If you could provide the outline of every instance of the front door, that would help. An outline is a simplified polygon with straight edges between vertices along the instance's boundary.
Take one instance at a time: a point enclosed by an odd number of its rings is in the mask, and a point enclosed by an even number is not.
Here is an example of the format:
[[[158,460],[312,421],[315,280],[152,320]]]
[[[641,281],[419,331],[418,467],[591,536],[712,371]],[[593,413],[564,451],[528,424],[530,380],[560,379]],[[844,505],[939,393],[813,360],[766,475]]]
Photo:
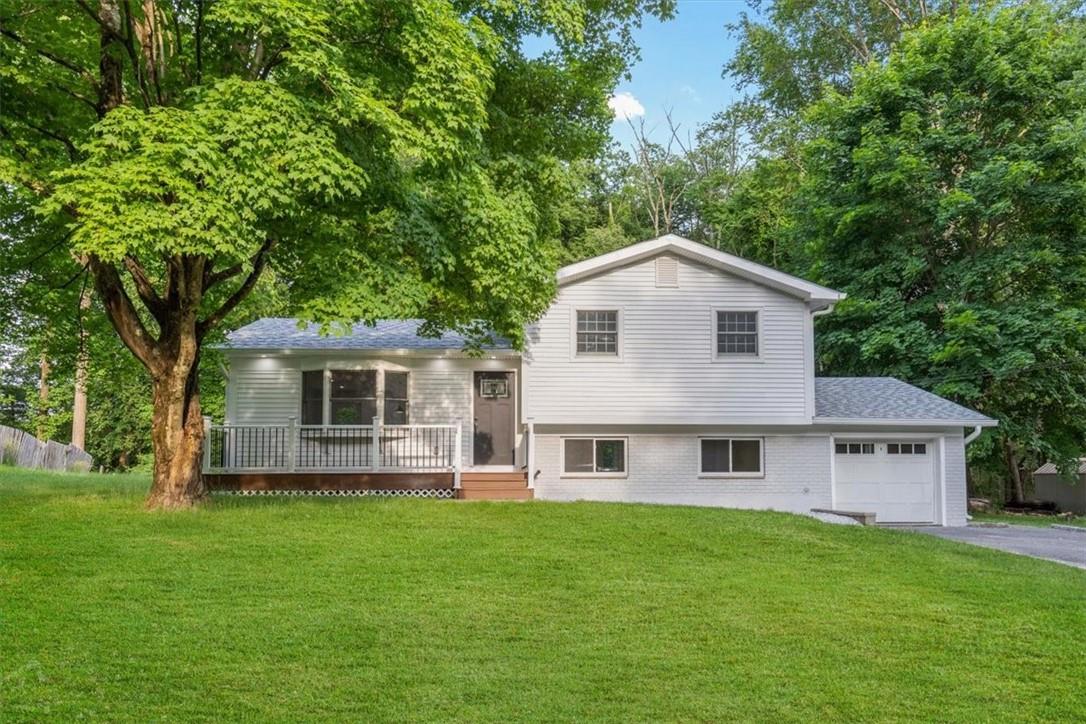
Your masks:
[[[514,462],[515,389],[513,372],[474,372],[474,430],[473,435],[474,465],[512,466]]]

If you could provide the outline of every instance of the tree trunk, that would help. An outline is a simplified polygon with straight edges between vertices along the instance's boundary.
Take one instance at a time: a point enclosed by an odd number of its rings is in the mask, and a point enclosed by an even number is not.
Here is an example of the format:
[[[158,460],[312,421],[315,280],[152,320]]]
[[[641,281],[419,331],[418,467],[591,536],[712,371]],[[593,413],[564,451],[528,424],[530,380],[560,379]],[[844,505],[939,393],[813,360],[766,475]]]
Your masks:
[[[146,504],[151,509],[175,509],[192,507],[208,496],[201,469],[204,434],[197,379],[198,356],[183,355],[165,374],[153,380],[153,402],[152,439],[154,454],[153,482]]]
[[[1020,506],[1025,499],[1021,470],[1016,452],[1013,443],[1007,440],[1003,441],[1006,464],[1011,477],[1012,485],[1012,502]]]
[[[81,449],[85,450],[85,439],[87,412],[87,377],[89,361],[89,354],[87,348],[88,335],[83,323],[83,316],[85,312],[91,305],[91,291],[85,288],[80,296],[79,307],[80,322],[79,341],[79,349],[76,362],[71,439],[71,443]]]
[[[43,441],[46,437],[45,422],[48,416],[49,380],[51,368],[47,357],[44,352],[41,355],[39,363],[40,370],[39,383],[39,397],[37,415],[36,436]]]

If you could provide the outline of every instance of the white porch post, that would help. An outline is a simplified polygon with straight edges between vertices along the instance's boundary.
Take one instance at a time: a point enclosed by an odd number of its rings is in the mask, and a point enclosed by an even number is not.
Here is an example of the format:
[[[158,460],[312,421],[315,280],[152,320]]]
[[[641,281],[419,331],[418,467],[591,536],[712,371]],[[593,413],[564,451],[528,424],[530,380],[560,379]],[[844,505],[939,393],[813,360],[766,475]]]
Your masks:
[[[297,427],[297,420],[296,416],[288,416],[287,437],[287,468],[288,472],[294,472],[296,468],[296,450],[298,438]]]
[[[372,469],[376,471],[380,468],[381,454],[380,446],[381,432],[381,418],[375,415],[372,419],[372,425],[371,432],[372,436],[371,445],[372,456],[371,465]]]
[[[462,453],[462,443],[463,439],[462,430],[462,419],[457,417],[455,425],[453,459],[454,489],[459,489],[461,485]]]
[[[212,420],[210,416],[203,416],[203,431],[204,435],[203,442],[202,458],[203,472],[208,473],[211,467],[211,430]]]
[[[534,418],[528,417],[526,424],[526,443],[527,487],[530,489],[534,488],[534,484],[536,465],[536,456],[534,434]]]

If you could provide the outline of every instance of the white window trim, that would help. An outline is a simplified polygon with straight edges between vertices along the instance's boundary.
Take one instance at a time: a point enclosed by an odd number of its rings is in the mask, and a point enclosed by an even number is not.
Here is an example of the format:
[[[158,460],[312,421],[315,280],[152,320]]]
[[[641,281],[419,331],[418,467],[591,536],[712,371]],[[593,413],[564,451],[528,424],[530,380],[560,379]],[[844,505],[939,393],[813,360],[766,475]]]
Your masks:
[[[629,438],[625,436],[601,435],[574,435],[570,436],[561,436],[560,441],[560,457],[559,461],[560,471],[560,478],[598,478],[623,479],[628,477],[629,471]],[[595,467],[596,441],[623,441],[623,472],[566,472],[565,467],[565,448],[567,440],[593,440],[593,467]]]
[[[698,437],[697,454],[698,478],[749,479],[765,479],[765,437],[717,435],[710,435]],[[759,464],[760,470],[756,472],[707,472],[702,469],[702,441],[718,440],[739,441],[753,440],[759,442]],[[732,456],[731,446],[729,446],[729,464],[731,464]]]
[[[621,362],[623,357],[623,347],[625,335],[624,330],[624,323],[625,315],[623,307],[617,306],[597,305],[599,306],[589,306],[571,307],[570,322],[570,360],[576,362],[601,362],[606,363]],[[614,355],[598,353],[577,353],[577,318],[579,312],[609,312],[610,310],[616,312],[616,327],[617,331],[616,346],[616,351]]]
[[[714,306],[710,308],[710,346],[711,358],[712,362],[733,363],[764,363],[764,343],[763,326],[764,308],[748,306],[725,305],[727,306]],[[718,353],[718,312],[754,312],[756,316],[757,354],[753,355],[732,353]]]
[[[322,395],[322,421],[320,425],[326,427],[338,427],[330,421],[331,409],[331,375],[333,371],[376,371],[375,389],[377,417],[384,423],[385,415],[385,372],[403,372],[408,374],[407,424],[411,424],[415,377],[411,369],[395,365],[386,365],[371,363],[339,363],[331,361],[319,366],[303,366],[298,371],[298,410],[297,419],[301,425],[303,401],[304,372],[322,371],[323,388]],[[360,426],[372,426],[372,420],[367,420],[356,424]]]

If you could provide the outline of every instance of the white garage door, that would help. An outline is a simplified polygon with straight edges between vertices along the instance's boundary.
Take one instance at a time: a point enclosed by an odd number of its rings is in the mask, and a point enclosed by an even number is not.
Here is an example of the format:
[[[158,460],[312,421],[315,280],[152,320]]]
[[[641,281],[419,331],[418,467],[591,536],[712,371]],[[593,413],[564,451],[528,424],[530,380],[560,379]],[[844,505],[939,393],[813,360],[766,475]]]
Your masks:
[[[876,513],[876,523],[931,523],[935,521],[934,502],[934,445],[931,441],[879,439],[875,440],[837,440],[834,447],[836,499],[836,508],[840,510]]]

